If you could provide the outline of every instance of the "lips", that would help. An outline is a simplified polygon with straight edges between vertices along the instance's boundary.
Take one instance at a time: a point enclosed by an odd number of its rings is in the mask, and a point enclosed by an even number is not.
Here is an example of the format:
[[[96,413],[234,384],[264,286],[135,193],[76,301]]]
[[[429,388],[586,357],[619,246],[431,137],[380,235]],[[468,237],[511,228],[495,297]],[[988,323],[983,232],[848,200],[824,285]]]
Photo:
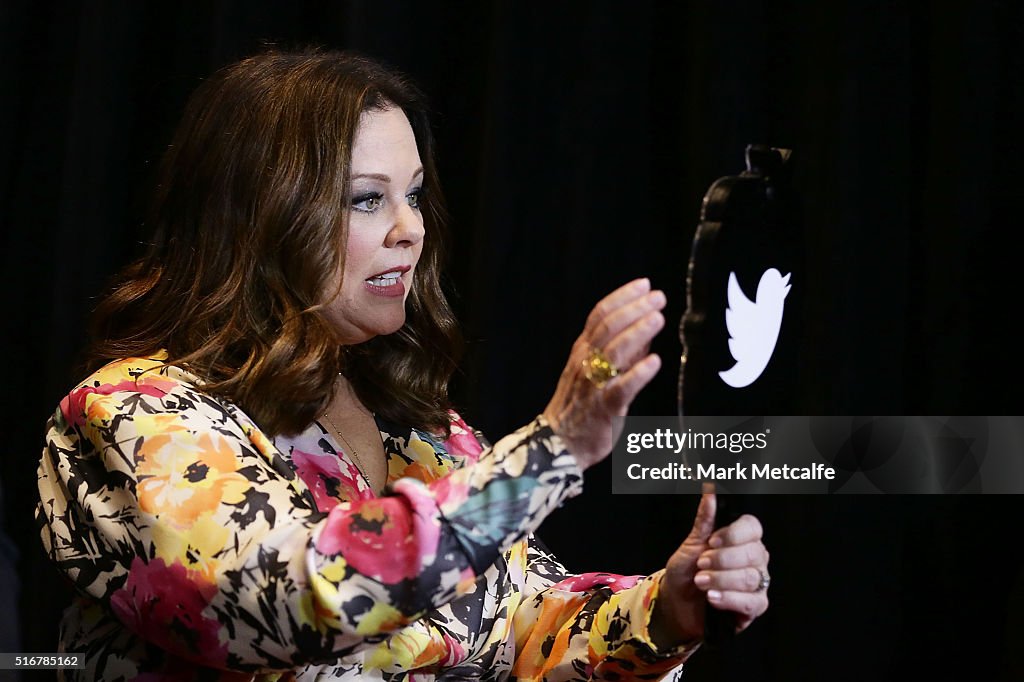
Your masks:
[[[411,266],[400,266],[373,275],[365,280],[365,287],[373,294],[390,298],[404,296],[405,292],[405,286],[402,280],[402,276],[411,269]]]

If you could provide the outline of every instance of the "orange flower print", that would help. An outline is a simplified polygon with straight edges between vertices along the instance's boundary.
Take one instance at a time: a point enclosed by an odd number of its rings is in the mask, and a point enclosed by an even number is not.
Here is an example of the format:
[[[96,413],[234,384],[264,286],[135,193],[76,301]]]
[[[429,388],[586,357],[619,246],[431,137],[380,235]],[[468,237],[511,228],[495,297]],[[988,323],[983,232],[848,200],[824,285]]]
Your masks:
[[[524,641],[517,642],[519,652],[513,671],[514,676],[527,679],[539,679],[564,657],[569,647],[570,628],[562,628],[565,624],[571,622],[588,601],[587,595],[568,593],[561,594],[553,593],[544,600],[533,624],[528,638]]]
[[[141,508],[180,528],[191,527],[202,513],[215,510],[221,503],[238,504],[244,500],[244,492],[249,486],[248,481],[237,471],[238,463],[227,439],[218,434],[203,433],[197,440],[184,442],[177,434],[156,435],[145,439],[139,449],[136,470],[138,478],[137,492]]]

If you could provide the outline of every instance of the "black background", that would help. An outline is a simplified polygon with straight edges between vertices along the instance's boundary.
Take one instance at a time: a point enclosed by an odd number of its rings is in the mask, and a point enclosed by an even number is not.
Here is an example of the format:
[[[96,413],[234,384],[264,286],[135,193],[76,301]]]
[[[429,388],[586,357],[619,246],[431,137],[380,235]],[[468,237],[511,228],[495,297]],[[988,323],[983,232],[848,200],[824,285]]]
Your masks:
[[[466,417],[495,439],[541,411],[589,308],[608,290],[644,274],[669,295],[668,325],[656,344],[665,369],[635,403],[634,414],[673,414],[679,343],[673,328],[683,311],[685,266],[703,192],[716,177],[740,171],[747,142],[792,147],[805,208],[804,370],[800,374],[800,402],[806,414],[1021,414],[1019,338],[1019,244],[1024,64],[1024,11],[1019,3],[804,2],[463,3],[415,2],[0,4],[0,215],[4,235],[5,451],[0,459],[6,530],[20,551],[20,651],[54,651],[57,613],[68,597],[42,555],[31,518],[36,465],[46,416],[76,380],[86,313],[110,276],[138,252],[143,208],[154,166],[192,89],[215,68],[260,49],[261,41],[357,49],[410,73],[433,101],[442,175],[452,214],[450,289],[472,345],[455,392]],[[772,556],[772,607],[726,656],[706,649],[693,659],[688,680],[1022,679],[1024,573],[1017,497],[858,497],[775,497],[756,500]],[[690,526],[695,498],[611,496],[607,464],[587,473],[587,493],[552,516],[539,533],[571,569],[645,573],[659,568]],[[16,611],[4,596],[2,621],[9,628]]]

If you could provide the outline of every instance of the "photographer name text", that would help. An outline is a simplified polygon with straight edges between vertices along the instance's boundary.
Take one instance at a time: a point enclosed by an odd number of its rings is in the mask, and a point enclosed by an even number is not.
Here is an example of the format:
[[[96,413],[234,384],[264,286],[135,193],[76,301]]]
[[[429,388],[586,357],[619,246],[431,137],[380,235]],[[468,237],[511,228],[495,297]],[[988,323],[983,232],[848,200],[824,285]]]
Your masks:
[[[820,463],[802,467],[785,465],[779,466],[737,463],[727,466],[713,464],[699,464],[692,466],[680,463],[674,463],[659,467],[649,467],[633,462],[626,469],[627,476],[632,480],[685,480],[698,481],[743,480],[834,480],[836,472],[833,468]]]

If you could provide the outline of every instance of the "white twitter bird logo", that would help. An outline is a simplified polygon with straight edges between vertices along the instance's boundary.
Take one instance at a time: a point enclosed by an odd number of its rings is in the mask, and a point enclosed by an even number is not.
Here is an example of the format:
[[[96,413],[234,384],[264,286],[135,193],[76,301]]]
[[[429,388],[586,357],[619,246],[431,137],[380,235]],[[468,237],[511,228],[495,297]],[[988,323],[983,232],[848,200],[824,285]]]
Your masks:
[[[725,383],[733,388],[742,388],[751,384],[762,374],[773,354],[781,326],[785,300],[791,288],[789,282],[791,273],[784,276],[774,267],[764,272],[759,281],[755,301],[748,299],[741,288],[734,272],[730,273],[727,292],[728,306],[726,313],[726,323],[729,334],[729,349],[736,363],[731,369],[718,373]]]

